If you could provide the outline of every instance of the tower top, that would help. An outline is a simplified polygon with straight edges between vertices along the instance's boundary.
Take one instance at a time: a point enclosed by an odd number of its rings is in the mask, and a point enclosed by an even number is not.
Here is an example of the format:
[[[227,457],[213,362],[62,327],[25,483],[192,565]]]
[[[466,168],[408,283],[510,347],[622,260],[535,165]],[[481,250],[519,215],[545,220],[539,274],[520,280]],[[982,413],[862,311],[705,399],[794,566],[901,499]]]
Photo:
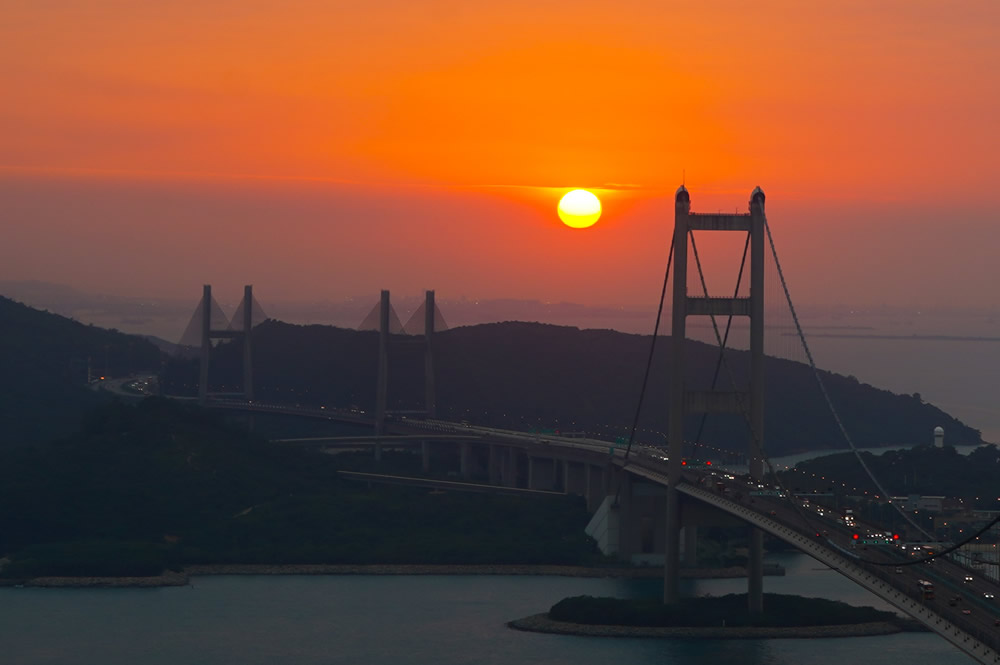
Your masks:
[[[757,186],[753,191],[751,195],[751,202],[755,202],[759,198],[760,202],[763,203],[766,197],[761,187]]]
[[[680,203],[690,203],[690,197],[688,191],[683,184],[676,190],[675,198],[675,202]]]

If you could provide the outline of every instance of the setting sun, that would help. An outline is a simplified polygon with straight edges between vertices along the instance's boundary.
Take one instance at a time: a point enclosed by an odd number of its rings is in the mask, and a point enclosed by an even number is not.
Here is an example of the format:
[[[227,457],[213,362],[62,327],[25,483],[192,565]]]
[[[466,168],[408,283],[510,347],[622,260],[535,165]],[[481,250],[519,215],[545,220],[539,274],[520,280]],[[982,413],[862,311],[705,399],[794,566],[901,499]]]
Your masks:
[[[558,214],[563,223],[572,228],[586,228],[594,225],[601,215],[601,205],[599,199],[591,192],[581,189],[569,191],[560,200],[558,206]]]

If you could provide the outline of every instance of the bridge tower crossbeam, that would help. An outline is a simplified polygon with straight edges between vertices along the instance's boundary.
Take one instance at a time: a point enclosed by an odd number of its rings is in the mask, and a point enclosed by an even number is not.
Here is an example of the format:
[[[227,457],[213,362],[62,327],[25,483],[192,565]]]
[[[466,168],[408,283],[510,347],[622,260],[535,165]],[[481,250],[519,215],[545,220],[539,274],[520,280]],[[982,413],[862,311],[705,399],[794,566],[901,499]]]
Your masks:
[[[759,480],[763,475],[762,443],[763,439],[763,363],[764,263],[765,235],[764,192],[758,187],[752,192],[749,213],[725,214],[700,214],[690,212],[690,194],[683,185],[677,191],[675,199],[675,222],[673,240],[673,287],[668,445],[669,449],[664,586],[664,603],[672,603],[678,600],[681,537],[680,498],[677,487],[681,481],[685,416],[691,413],[747,413],[751,432],[748,455],[751,477]],[[685,390],[686,317],[723,315],[746,316],[750,317],[750,378],[748,390],[728,392],[714,391],[689,391]],[[687,286],[689,236],[694,230],[741,231],[750,234],[750,296],[726,298],[689,296]],[[748,561],[748,595],[750,612],[759,613],[763,611],[763,532],[752,527]]]

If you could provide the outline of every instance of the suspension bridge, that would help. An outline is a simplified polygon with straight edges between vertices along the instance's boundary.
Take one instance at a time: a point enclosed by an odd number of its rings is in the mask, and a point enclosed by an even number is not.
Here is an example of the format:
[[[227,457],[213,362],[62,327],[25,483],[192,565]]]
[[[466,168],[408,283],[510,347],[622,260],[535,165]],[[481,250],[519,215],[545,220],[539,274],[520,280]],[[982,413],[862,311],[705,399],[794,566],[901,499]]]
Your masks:
[[[202,361],[199,399],[210,408],[301,416],[371,426],[371,437],[317,437],[280,441],[284,445],[311,445],[321,448],[370,447],[378,459],[386,447],[420,449],[425,471],[431,471],[434,447],[457,448],[461,479],[507,490],[556,491],[583,495],[594,515],[588,530],[605,552],[633,560],[662,561],[664,569],[664,602],[678,600],[681,563],[694,563],[698,527],[740,524],[749,525],[748,598],[750,612],[763,613],[763,535],[768,532],[811,556],[933,630],[980,663],[1000,663],[1000,610],[992,599],[1000,590],[997,584],[947,556],[957,545],[919,558],[892,545],[859,549],[852,529],[820,517],[809,504],[784,487],[767,454],[763,428],[765,259],[770,248],[771,263],[803,350],[844,441],[857,455],[857,448],[829,398],[799,323],[765,214],[765,194],[759,187],[752,192],[747,213],[695,213],[685,186],[676,192],[674,231],[643,386],[627,442],[620,446],[603,440],[491,428],[437,419],[434,373],[435,332],[445,326],[430,290],[421,309],[404,328],[391,308],[387,290],[361,326],[379,331],[375,413],[262,402],[253,398],[251,331],[262,314],[249,286],[232,325],[220,316],[208,285],[188,331],[199,331]],[[684,423],[691,415],[703,419],[711,414],[734,414],[746,420],[748,473],[740,475],[685,464]],[[669,429],[664,448],[634,442],[668,289],[671,284]],[[419,344],[425,355],[425,408],[408,414],[392,413],[387,406],[389,344]],[[733,296],[710,294],[694,232],[719,231],[745,234],[744,250]],[[719,354],[710,390],[689,390],[685,373],[687,317],[708,317]],[[213,339],[238,339],[244,344],[243,392],[219,395],[208,392],[208,362]],[[734,317],[749,318],[749,372],[742,386],[726,357]],[[880,481],[865,467],[882,496],[890,496]],[[423,335],[413,335],[414,323],[423,320]],[[926,591],[929,584],[941,591],[937,600]],[[697,275],[697,289],[687,287],[690,274]],[[398,332],[411,332],[409,340],[400,341]],[[383,477],[384,482],[401,482],[407,479]],[[719,389],[720,378],[726,378],[727,389]],[[718,321],[726,317],[724,332]],[[749,262],[749,279],[743,279]]]

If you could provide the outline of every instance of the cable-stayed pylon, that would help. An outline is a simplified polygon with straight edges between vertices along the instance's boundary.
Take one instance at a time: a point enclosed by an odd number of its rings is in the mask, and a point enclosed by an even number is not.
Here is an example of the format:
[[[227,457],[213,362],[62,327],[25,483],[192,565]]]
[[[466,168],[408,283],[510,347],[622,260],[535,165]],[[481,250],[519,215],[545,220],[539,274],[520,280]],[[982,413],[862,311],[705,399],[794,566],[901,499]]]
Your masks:
[[[378,365],[376,396],[376,415],[375,422],[376,436],[384,435],[387,408],[389,350],[390,342],[413,344],[422,344],[424,348],[425,364],[425,416],[433,418],[436,414],[436,395],[434,377],[434,335],[439,312],[435,304],[434,291],[427,291],[424,303],[418,311],[424,311],[424,332],[423,339],[409,339],[405,338],[392,340],[393,336],[405,332],[391,306],[389,290],[382,290],[380,302],[366,320],[371,319],[373,314],[377,315],[379,338]],[[376,440],[375,451],[376,460],[381,458],[381,444]],[[428,450],[425,442],[424,459],[427,467]]]
[[[203,296],[198,308],[182,338],[182,344],[196,345],[183,340],[189,337],[189,331],[196,326],[200,346],[199,401],[204,405],[212,395],[209,390],[209,367],[213,339],[243,339],[243,389],[241,395],[248,400],[253,400],[252,343],[252,329],[255,323],[256,302],[250,285],[244,286],[244,296],[231,322],[213,298],[211,285],[203,285]]]

